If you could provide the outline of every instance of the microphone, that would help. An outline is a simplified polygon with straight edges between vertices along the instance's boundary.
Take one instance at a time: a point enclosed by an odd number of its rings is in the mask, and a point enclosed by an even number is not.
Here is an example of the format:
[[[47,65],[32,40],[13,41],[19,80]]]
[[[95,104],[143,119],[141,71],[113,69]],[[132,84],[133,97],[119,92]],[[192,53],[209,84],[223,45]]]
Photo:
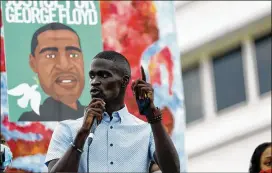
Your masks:
[[[95,131],[97,127],[99,124],[96,117],[94,117],[93,122],[91,127],[89,137],[88,135],[88,139],[87,143],[88,142],[87,157],[87,172],[89,173],[89,152],[90,146],[93,140]]]
[[[89,152],[90,146],[92,142],[94,137],[94,133],[98,125],[99,125],[96,117],[95,116],[91,127],[89,136],[88,137],[88,142],[87,157],[87,172],[89,173]]]
[[[94,133],[98,125],[97,119],[95,116],[91,127],[89,136],[88,137],[88,146],[90,146],[92,142],[94,135]]]

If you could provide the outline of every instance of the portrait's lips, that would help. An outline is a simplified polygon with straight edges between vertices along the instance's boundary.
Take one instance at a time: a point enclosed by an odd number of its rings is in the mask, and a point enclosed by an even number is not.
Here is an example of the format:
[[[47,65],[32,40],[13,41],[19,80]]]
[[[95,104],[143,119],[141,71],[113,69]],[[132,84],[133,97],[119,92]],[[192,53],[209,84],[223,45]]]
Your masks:
[[[75,76],[68,74],[70,75],[62,75],[57,77],[56,79],[56,83],[62,87],[64,88],[71,89],[69,88],[74,88],[76,86],[77,82],[77,78]]]

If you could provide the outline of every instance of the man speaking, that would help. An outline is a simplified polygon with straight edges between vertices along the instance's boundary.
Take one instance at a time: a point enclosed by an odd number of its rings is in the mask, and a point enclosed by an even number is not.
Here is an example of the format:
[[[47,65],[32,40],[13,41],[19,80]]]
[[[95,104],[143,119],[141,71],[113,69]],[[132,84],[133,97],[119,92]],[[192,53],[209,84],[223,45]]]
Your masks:
[[[133,82],[132,89],[135,94],[136,100],[139,106],[139,110],[141,114],[146,116],[149,123],[144,122],[128,112],[127,108],[124,102],[125,93],[130,80],[131,71],[130,66],[126,58],[122,55],[113,51],[103,51],[95,56],[91,64],[91,68],[89,74],[91,87],[90,92],[93,99],[87,107],[84,117],[74,120],[68,120],[60,122],[53,134],[49,146],[45,162],[48,167],[49,172],[148,172],[149,165],[151,161],[156,162],[163,173],[180,173],[180,168],[179,161],[177,152],[161,121],[162,117],[161,112],[155,106],[153,102],[153,87],[143,79]],[[92,128],[96,125],[95,121],[99,122],[97,128]]]

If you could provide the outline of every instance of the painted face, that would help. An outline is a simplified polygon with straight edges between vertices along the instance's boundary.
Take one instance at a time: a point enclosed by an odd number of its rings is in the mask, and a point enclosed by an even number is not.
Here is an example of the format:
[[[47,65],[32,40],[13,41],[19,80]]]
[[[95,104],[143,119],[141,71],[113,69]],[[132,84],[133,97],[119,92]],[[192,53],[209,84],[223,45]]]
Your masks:
[[[113,61],[104,59],[94,59],[91,64],[91,69],[89,73],[91,89],[90,91],[92,98],[99,98],[103,99],[106,103],[110,101],[114,101],[114,100],[119,98],[120,93],[122,84],[122,76],[119,71],[115,65]]]
[[[260,166],[261,170],[265,170],[263,171],[270,170],[272,167],[272,157],[271,150],[272,146],[268,146],[270,147],[267,147],[263,153],[262,153],[260,162]]]
[[[35,56],[30,55],[30,65],[35,73],[37,73],[39,78],[40,84],[45,93],[53,98],[62,102],[67,105],[72,104],[76,102],[80,96],[83,90],[85,81],[84,80],[84,66],[83,57],[79,42],[79,39],[77,35],[71,31],[67,30],[49,30],[42,33],[38,36],[38,44],[35,50]]]

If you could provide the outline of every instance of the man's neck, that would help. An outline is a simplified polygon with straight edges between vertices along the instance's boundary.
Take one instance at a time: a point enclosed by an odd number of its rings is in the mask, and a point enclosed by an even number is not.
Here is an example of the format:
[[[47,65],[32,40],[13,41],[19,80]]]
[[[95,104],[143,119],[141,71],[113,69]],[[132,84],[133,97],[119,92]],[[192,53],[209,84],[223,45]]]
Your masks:
[[[125,104],[123,103],[119,103],[121,104],[106,104],[105,109],[106,107],[106,111],[111,117],[112,115],[112,113],[120,110],[123,108],[124,108]]]

